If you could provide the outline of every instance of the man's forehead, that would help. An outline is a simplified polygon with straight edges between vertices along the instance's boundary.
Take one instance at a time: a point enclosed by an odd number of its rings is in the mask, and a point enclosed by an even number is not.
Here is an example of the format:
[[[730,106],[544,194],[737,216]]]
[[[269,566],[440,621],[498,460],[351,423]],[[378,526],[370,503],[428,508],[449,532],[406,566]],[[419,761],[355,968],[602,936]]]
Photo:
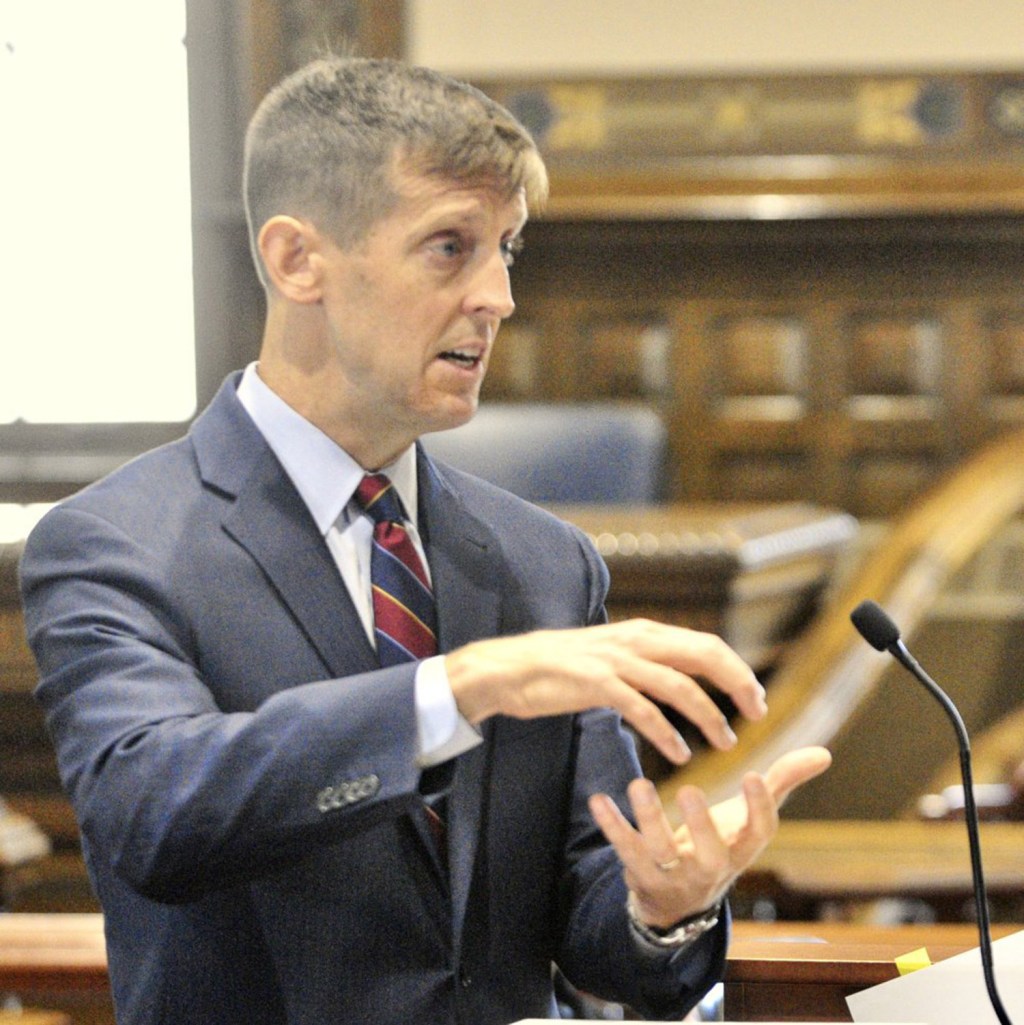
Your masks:
[[[482,178],[475,180],[463,180],[441,175],[427,174],[400,168],[391,178],[400,207],[426,214],[433,210],[447,209],[454,213],[461,211],[468,215],[486,208],[507,209],[509,216],[526,219],[527,205],[524,187],[510,189],[507,184],[492,178]]]

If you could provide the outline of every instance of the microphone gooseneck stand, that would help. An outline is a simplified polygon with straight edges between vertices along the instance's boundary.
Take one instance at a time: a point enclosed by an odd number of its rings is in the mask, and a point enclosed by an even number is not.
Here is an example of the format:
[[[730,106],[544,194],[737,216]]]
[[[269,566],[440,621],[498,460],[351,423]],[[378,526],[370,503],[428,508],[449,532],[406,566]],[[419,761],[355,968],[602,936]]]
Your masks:
[[[955,704],[923,669],[901,640],[899,630],[889,616],[873,601],[863,601],[852,611],[851,620],[864,639],[879,651],[887,651],[924,686],[939,703],[952,723],[957,736],[960,766],[964,795],[965,822],[968,834],[982,969],[989,1000],[1001,1025],[1012,1025],[997,990],[992,957],[989,913],[982,863],[977,810],[974,796],[969,737],[964,722]]]

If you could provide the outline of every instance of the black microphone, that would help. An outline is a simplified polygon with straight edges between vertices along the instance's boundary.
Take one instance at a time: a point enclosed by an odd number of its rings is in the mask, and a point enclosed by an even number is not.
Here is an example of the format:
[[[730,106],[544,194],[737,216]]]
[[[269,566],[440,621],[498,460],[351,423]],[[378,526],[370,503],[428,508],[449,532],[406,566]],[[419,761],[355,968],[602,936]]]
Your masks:
[[[925,672],[903,644],[898,627],[878,603],[865,599],[850,613],[853,624],[866,641],[879,651],[887,651],[933,695],[943,708],[953,724],[958,740],[961,774],[964,793],[964,809],[970,847],[973,887],[976,906],[982,966],[986,987],[991,1004],[1001,1025],[1012,1025],[997,991],[992,959],[989,912],[981,858],[978,818],[973,789],[969,739],[962,717],[951,699]]]

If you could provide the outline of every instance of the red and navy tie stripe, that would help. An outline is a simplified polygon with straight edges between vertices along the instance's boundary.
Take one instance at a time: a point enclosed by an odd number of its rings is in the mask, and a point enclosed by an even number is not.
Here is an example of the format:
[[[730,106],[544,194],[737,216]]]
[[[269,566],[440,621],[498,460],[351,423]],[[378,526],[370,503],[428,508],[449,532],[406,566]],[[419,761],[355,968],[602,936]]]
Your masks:
[[[421,559],[404,525],[406,518],[401,501],[388,477],[382,473],[364,476],[357,489],[355,499],[374,521],[373,544],[371,554],[371,575],[375,632],[380,663],[384,667],[437,654],[436,629],[436,611],[432,591]]]

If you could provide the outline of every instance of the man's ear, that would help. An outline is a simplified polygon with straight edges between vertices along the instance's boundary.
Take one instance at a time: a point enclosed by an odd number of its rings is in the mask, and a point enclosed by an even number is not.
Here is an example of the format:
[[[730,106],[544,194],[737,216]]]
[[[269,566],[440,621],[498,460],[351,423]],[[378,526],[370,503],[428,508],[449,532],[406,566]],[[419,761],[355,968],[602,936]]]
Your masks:
[[[316,257],[319,241],[317,230],[309,222],[285,215],[278,215],[268,219],[258,234],[258,247],[268,279],[273,288],[284,297],[296,303],[307,304],[318,302],[322,296],[320,277],[320,260]]]

